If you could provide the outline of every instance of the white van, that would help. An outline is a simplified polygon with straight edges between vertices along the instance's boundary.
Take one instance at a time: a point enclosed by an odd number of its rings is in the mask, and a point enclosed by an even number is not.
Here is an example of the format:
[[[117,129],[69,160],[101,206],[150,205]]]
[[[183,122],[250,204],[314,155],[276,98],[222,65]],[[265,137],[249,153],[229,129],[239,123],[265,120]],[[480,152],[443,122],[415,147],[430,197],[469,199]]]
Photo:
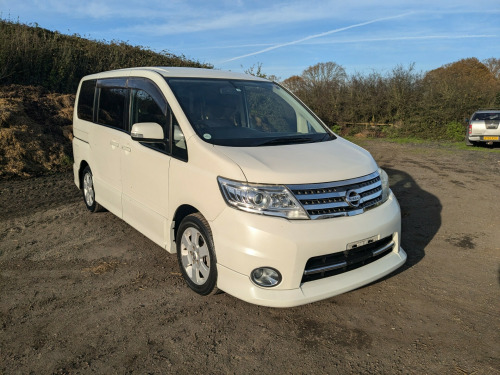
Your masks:
[[[153,67],[117,70],[83,77],[78,90],[74,115],[74,182],[83,192],[84,202],[90,211],[95,212],[104,207],[128,223],[170,253],[176,253],[182,275],[191,289],[204,296],[219,289],[248,302],[266,306],[289,307],[320,300],[357,288],[387,275],[405,262],[407,256],[401,247],[401,224],[399,204],[389,188],[387,174],[380,169],[367,151],[335,135],[303,104],[281,85],[253,76],[207,69]]]

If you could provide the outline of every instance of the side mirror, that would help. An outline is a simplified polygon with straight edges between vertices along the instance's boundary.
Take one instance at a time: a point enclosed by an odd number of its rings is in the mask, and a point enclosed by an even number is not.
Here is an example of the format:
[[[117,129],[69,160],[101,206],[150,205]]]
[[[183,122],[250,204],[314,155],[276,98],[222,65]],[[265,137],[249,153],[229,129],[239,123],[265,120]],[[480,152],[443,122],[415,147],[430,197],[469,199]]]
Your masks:
[[[132,140],[136,141],[145,142],[158,142],[164,140],[164,135],[163,128],[158,123],[148,122],[140,123],[133,124],[131,132],[131,136]]]

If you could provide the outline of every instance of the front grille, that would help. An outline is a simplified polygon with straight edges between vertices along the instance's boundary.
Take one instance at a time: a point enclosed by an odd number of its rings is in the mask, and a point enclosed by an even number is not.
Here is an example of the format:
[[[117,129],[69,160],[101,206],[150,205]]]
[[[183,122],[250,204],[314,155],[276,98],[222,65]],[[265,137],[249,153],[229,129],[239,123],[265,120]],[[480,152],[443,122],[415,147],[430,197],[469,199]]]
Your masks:
[[[319,184],[299,185],[289,185],[288,187],[299,201],[312,219],[318,219],[342,216],[350,216],[362,213],[367,209],[374,206],[382,200],[382,187],[380,177],[377,171],[369,175],[354,179]],[[358,205],[348,204],[347,195],[358,193],[360,197]]]
[[[315,257],[311,258],[307,261],[301,283],[316,280],[337,275],[343,273],[356,269],[373,262],[383,257],[392,251],[395,245],[391,235],[384,238],[368,244],[344,251]]]

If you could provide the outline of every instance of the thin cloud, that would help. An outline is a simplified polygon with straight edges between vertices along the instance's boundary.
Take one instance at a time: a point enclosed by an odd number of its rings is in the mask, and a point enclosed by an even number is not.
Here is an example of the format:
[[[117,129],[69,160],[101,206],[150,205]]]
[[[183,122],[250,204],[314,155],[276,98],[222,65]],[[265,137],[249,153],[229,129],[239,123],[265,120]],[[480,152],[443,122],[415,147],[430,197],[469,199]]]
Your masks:
[[[242,11],[241,9],[219,10],[212,7],[195,9],[191,8],[183,9],[183,14],[172,17],[160,11],[156,18],[164,19],[161,22],[156,20],[153,24],[149,19],[147,24],[138,24],[130,26],[117,28],[113,31],[121,32],[124,31],[159,36],[190,33],[195,33],[222,30],[237,30],[242,28],[249,29],[260,26],[274,26],[284,24],[293,24],[299,22],[325,20],[332,16],[326,9],[326,5],[331,4],[327,2],[318,7],[311,7],[302,3],[282,4],[273,5]]]
[[[330,44],[365,43],[375,42],[396,41],[426,40],[432,40],[445,39],[449,40],[454,39],[484,38],[497,38],[499,35],[489,34],[481,34],[477,35],[439,35],[417,36],[390,37],[372,38],[366,38],[343,40],[315,41],[309,44],[319,45],[322,44]]]
[[[296,40],[289,42],[279,44],[254,52],[248,54],[242,55],[225,60],[220,63],[225,63],[252,56],[264,53],[269,51],[288,46],[293,45],[307,41],[313,39],[322,37],[347,30],[364,26],[375,23],[389,20],[404,17],[414,13],[415,12],[409,12],[402,14],[398,15],[389,17],[380,18],[365,22],[352,25],[346,27],[340,28],[317,34],[312,35]]]

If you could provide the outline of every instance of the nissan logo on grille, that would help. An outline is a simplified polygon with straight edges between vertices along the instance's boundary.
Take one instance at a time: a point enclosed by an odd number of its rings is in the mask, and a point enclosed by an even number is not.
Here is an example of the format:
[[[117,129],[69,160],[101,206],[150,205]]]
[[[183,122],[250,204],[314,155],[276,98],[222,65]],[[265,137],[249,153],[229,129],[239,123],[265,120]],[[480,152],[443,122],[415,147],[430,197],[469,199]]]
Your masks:
[[[345,201],[352,207],[358,207],[361,202],[361,196],[354,190],[350,190],[346,192]]]

